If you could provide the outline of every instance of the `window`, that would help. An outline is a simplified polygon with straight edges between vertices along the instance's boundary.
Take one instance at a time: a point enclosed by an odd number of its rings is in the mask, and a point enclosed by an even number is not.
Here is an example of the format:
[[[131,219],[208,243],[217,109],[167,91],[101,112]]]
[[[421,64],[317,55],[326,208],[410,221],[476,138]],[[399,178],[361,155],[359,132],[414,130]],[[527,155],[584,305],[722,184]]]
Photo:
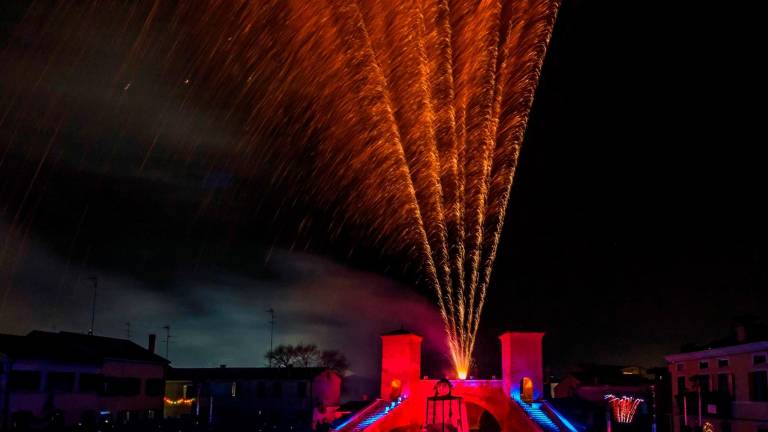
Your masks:
[[[682,394],[686,392],[686,377],[682,376],[677,378],[677,385],[678,391],[677,389],[677,394]]]
[[[727,374],[718,374],[717,379],[717,390],[720,392],[726,393],[730,393],[729,385],[730,383],[730,376]]]
[[[231,387],[231,395],[232,397],[236,397],[237,393],[237,384],[236,382],[232,382]]]
[[[297,393],[299,398],[306,398],[307,396],[307,382],[303,381],[302,381],[297,384]]]
[[[751,401],[768,401],[768,371],[757,371],[749,373],[749,393]]]
[[[708,369],[709,367],[709,362],[707,361],[700,361],[699,364],[699,369]]]
[[[79,378],[79,392],[84,393],[92,392],[101,393],[103,390],[103,377],[98,374],[85,373],[81,373]]]
[[[40,372],[36,371],[10,371],[8,384],[11,391],[27,391],[36,392],[40,390],[41,378]]]
[[[753,365],[757,365],[766,364],[766,354],[757,354],[753,356]]]
[[[160,396],[164,395],[165,384],[163,379],[147,379],[145,385],[145,394],[148,396]],[[186,391],[186,385],[185,388]]]
[[[702,393],[706,393],[710,391],[710,376],[708,375],[698,375],[694,377],[693,378],[698,387]]]
[[[105,380],[105,394],[108,396],[138,396],[140,393],[141,380],[137,378],[115,377],[107,377]]]
[[[720,368],[724,368],[729,366],[729,359],[725,358],[721,359],[718,359],[718,367]]]
[[[676,370],[679,371],[683,371],[684,369],[684,363],[681,362],[676,364]]]
[[[46,392],[61,392],[70,393],[74,391],[75,383],[75,374],[72,372],[50,372],[47,374],[46,387]]]
[[[280,382],[273,382],[272,387],[272,393],[273,397],[277,398],[281,398],[282,396],[282,383]]]

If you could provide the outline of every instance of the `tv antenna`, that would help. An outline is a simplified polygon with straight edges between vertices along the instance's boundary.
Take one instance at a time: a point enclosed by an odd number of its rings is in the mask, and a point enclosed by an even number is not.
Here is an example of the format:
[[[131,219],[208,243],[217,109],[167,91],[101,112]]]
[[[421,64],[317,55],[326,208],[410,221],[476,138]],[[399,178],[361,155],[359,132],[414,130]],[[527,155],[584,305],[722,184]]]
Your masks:
[[[91,313],[91,319],[90,326],[88,331],[88,335],[94,335],[95,319],[96,309],[96,305],[98,289],[98,277],[94,276],[90,276],[87,280],[93,282],[93,293]]]
[[[166,326],[162,327],[166,331],[166,335],[165,344],[166,344],[165,357],[167,359],[169,359],[169,346],[171,338],[172,338],[171,333],[171,329],[170,325],[164,325]]]

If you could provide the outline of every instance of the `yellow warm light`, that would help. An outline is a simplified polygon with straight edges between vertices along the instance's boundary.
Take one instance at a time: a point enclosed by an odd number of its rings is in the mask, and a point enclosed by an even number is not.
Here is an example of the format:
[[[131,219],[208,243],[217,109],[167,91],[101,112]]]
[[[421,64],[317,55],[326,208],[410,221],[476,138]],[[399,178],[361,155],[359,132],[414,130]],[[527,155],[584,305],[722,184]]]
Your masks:
[[[471,362],[470,356],[466,353],[462,352],[460,348],[455,344],[455,341],[449,340],[449,345],[451,348],[451,355],[458,379],[465,380],[467,377]]]
[[[195,400],[194,398],[188,399],[182,398],[175,400],[165,397],[164,402],[169,405],[191,405]]]

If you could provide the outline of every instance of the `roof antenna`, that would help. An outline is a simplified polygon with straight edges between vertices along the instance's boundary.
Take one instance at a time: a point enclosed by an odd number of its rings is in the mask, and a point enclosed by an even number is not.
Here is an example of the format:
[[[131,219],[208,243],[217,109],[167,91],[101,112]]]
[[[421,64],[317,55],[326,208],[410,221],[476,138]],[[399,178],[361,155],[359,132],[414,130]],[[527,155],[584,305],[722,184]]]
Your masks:
[[[166,360],[169,360],[169,345],[171,337],[172,337],[170,331],[171,330],[170,325],[165,325],[167,326],[162,327],[166,332],[166,337],[165,341],[166,345],[165,356]]]
[[[269,367],[272,368],[272,356],[273,348],[274,326],[275,322],[274,318],[275,312],[271,306],[266,312],[270,314],[270,322],[269,320],[270,328],[270,333],[269,348],[268,357]]]
[[[88,335],[94,335],[95,320],[96,308],[96,304],[98,288],[98,277],[92,276],[87,279],[93,283],[94,290],[93,291],[93,295],[91,313],[91,321],[90,326],[88,331]]]

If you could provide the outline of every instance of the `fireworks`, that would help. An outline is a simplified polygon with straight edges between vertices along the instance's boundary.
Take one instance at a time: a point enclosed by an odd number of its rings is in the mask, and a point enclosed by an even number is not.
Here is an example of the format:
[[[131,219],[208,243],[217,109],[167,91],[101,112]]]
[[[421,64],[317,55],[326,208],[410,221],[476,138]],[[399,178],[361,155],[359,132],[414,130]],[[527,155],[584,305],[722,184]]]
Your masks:
[[[637,398],[630,396],[623,396],[619,398],[611,394],[609,394],[604,397],[608,402],[614,418],[617,422],[627,424],[632,422],[639,406],[643,401],[643,399]]]
[[[352,229],[387,251],[409,255],[419,265],[425,283],[434,290],[445,327],[451,355],[458,377],[467,375],[524,130],[544,52],[554,19],[558,1],[429,0],[394,2],[383,0],[331,0],[314,2],[245,2],[239,10],[206,18],[205,28],[236,28],[233,38],[211,41],[198,54],[213,71],[190,74],[214,76],[212,88],[227,89],[234,79],[241,83],[231,95],[207,94],[211,105],[238,103],[249,113],[242,145],[247,154],[275,156],[281,162],[314,154],[314,174],[322,173],[322,180],[311,181],[298,192],[340,215],[332,220],[331,234]],[[244,74],[254,79],[242,83]]]
[[[116,125],[106,128],[101,113],[91,120],[90,135],[98,137],[107,130],[119,130],[121,136],[142,136],[133,143],[137,173],[150,172],[154,162],[166,156],[188,161],[195,156],[210,163],[210,171],[225,169],[245,177],[269,172],[268,185],[281,193],[282,207],[292,208],[306,202],[314,209],[326,209],[327,233],[332,241],[344,233],[392,255],[405,256],[418,267],[423,283],[435,292],[457,376],[467,375],[530,106],[559,0],[282,0],[118,1],[69,3],[55,10],[50,22],[73,36],[57,42],[53,63],[105,52],[115,53],[117,60],[102,67],[108,76],[101,85],[108,89],[98,96],[112,104]],[[54,114],[78,111],[76,103],[67,99],[56,106]],[[226,131],[213,145],[205,140],[213,128]],[[146,107],[146,95],[160,95],[158,106]],[[98,28],[116,29],[106,39],[93,32]],[[81,64],[76,61],[64,68],[76,76]],[[12,71],[21,76],[26,63],[21,59]],[[39,116],[44,119],[64,122],[64,116]],[[174,151],[161,155],[159,141]],[[313,221],[303,220],[299,232]]]

